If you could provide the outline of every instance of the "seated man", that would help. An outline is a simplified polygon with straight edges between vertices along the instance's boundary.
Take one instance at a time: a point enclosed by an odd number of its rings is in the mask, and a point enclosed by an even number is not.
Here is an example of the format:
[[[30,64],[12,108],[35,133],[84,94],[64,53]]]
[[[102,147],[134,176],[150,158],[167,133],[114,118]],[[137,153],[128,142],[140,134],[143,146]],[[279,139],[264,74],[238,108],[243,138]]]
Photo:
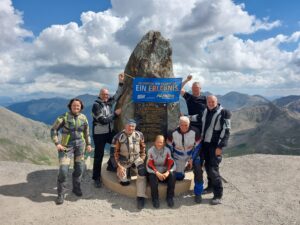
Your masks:
[[[128,120],[123,131],[119,132],[114,139],[115,139],[115,148],[114,155],[117,166],[117,175],[120,180],[120,185],[129,185],[130,179],[130,169],[134,169],[137,175],[136,188],[137,186],[137,205],[138,209],[142,209],[144,207],[144,203],[146,195],[146,170],[144,162],[146,157],[145,150],[144,135],[140,132],[135,130],[136,126],[136,122],[133,120]]]
[[[176,166],[176,180],[183,180],[185,176],[184,174],[186,166],[189,168],[193,167],[194,177],[195,187],[194,185],[195,202],[200,204],[202,200],[201,196],[203,189],[203,180],[202,171],[199,153],[200,145],[200,138],[199,131],[195,128],[190,126],[190,121],[188,117],[182,116],[179,121],[179,127],[174,130],[168,137],[167,144],[173,154],[173,156]]]

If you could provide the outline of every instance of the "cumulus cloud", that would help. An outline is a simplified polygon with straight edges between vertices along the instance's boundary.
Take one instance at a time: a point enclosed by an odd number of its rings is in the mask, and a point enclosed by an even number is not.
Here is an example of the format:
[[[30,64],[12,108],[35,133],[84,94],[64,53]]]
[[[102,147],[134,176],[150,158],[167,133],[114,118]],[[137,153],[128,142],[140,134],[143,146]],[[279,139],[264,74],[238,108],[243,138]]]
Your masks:
[[[130,55],[135,46],[146,32],[150,30],[160,30],[163,36],[170,40],[173,47],[174,72],[176,76],[184,76],[190,73],[203,83],[204,89],[214,92],[220,92],[226,90],[276,90],[281,88],[287,90],[288,84],[292,87],[299,86],[300,60],[300,47],[292,51],[286,51],[281,48],[282,44],[293,43],[299,46],[300,31],[287,35],[282,34],[263,40],[256,41],[238,37],[242,34],[246,35],[253,34],[260,30],[269,31],[281,25],[282,21],[270,21],[265,18],[259,18],[246,12],[244,4],[236,4],[230,0],[146,0],[142,1],[134,0],[111,0],[112,8],[102,12],[83,12],[80,17],[81,24],[71,22],[67,24],[53,25],[43,30],[38,36],[34,37],[31,32],[23,28],[22,14],[14,9],[10,0],[0,0],[0,95],[10,94],[15,95],[22,93],[47,92],[63,94],[72,92],[80,94],[98,92],[98,89],[104,86],[114,89],[117,82],[117,74],[123,70]],[[29,36],[33,40],[25,41]]]
[[[15,47],[22,43],[22,39],[27,37],[31,37],[33,36],[32,32],[22,28],[23,22],[22,18],[22,14],[13,8],[11,1],[12,0],[0,0],[0,52],[3,52]]]

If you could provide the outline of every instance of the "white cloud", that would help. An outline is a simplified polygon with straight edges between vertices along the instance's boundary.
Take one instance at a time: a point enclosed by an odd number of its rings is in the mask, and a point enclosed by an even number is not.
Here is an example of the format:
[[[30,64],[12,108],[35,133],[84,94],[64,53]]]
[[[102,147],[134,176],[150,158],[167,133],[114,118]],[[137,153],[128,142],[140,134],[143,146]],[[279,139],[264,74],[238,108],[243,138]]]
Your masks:
[[[32,37],[32,32],[29,31],[23,28],[22,29],[23,22],[22,18],[22,14],[14,9],[11,3],[11,0],[0,0],[0,52],[7,51],[18,46],[18,45],[22,43],[22,39],[28,37]]]
[[[103,12],[83,12],[80,17],[82,24],[71,22],[67,24],[55,25],[44,29],[37,37],[33,37],[31,32],[23,28],[22,14],[14,9],[10,0],[0,0],[0,95],[41,92],[54,92],[62,94],[67,92],[88,93],[95,92],[104,85],[112,89],[116,86],[117,74],[123,70],[133,49],[147,31],[152,30],[159,30],[165,38],[170,39],[173,49],[174,72],[176,76],[184,76],[192,72],[193,76],[202,82],[205,90],[216,92],[223,90],[277,89],[282,88],[286,90],[288,85],[293,87],[300,84],[299,78],[300,68],[300,47],[293,51],[283,51],[280,46],[285,43],[295,43],[299,45],[300,30],[290,35],[281,34],[264,40],[256,41],[250,39],[246,40],[239,38],[239,34],[252,34],[260,30],[271,30],[281,25],[281,21],[270,21],[265,18],[260,19],[246,11],[244,4],[236,5],[232,0],[125,0],[112,0],[112,8]],[[33,42],[24,42],[25,37],[31,37]]]

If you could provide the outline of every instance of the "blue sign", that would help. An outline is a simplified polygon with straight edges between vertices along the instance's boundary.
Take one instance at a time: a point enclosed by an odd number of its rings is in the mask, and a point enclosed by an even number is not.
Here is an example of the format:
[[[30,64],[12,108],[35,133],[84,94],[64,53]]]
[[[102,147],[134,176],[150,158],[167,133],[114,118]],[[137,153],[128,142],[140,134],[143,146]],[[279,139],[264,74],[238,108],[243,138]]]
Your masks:
[[[183,78],[135,78],[133,81],[133,102],[149,102],[168,103],[175,102],[179,101],[179,97],[181,89],[182,79]]]

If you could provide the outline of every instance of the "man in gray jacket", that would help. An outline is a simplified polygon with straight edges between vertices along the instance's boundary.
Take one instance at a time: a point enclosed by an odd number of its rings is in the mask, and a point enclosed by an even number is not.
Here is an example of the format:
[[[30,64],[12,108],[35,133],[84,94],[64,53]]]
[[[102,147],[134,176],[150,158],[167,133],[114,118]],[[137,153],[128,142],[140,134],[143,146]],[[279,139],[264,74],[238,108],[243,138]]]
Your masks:
[[[219,104],[216,96],[211,95],[207,97],[207,107],[204,111],[202,118],[202,129],[201,136],[203,144],[200,155],[201,159],[201,162],[205,161],[205,165],[208,176],[211,180],[212,184],[214,197],[211,201],[211,205],[221,204],[221,199],[223,195],[223,190],[222,179],[219,170],[219,165],[222,160],[222,153],[225,146],[226,148],[230,133],[231,128],[230,123],[231,113],[229,110],[225,109]]]
[[[112,139],[114,135],[113,126],[113,122],[115,118],[121,114],[121,108],[117,109],[113,112],[112,109],[114,105],[121,95],[122,95],[123,91],[124,73],[120,73],[119,76],[119,85],[117,90],[114,96],[110,98],[108,89],[104,88],[101,89],[98,98],[93,105],[92,109],[93,123],[93,137],[95,148],[94,160],[93,169],[93,175],[92,179],[93,179],[95,183],[95,187],[99,188],[102,186],[101,177],[101,171],[102,163],[104,152],[104,150],[106,143],[111,144]]]

